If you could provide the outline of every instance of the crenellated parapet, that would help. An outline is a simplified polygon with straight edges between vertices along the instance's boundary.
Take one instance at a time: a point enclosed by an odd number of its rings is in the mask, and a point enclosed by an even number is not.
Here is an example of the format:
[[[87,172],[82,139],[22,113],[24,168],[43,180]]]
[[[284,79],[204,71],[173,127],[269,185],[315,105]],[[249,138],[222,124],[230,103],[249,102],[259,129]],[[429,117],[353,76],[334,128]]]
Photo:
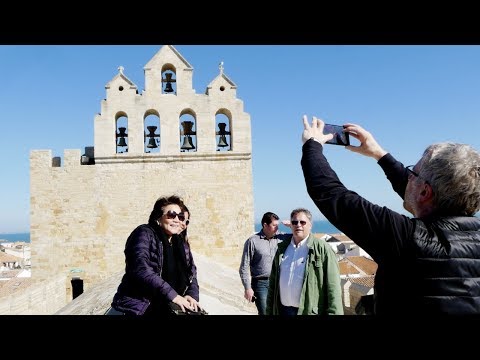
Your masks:
[[[60,168],[70,168],[79,167],[83,165],[88,165],[90,158],[94,158],[92,147],[87,147],[83,152],[79,149],[65,149],[64,151],[63,158],[58,156],[52,156],[52,150],[30,150],[30,171],[53,168],[51,169]]]
[[[50,150],[31,150],[30,153],[30,171],[37,169],[54,167],[53,166],[54,162],[52,156],[52,151]]]

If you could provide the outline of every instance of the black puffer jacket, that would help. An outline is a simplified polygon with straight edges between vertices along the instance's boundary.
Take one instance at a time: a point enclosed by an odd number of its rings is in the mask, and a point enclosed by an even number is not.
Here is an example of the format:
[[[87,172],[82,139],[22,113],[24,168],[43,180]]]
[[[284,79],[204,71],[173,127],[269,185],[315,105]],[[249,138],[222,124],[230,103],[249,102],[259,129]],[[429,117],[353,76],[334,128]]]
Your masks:
[[[416,260],[417,286],[419,296],[419,305],[423,313],[474,314],[480,314],[480,219],[473,217],[449,217],[437,219],[431,222],[425,221],[418,221],[414,236],[414,256]]]
[[[480,314],[480,219],[475,217],[445,217],[431,221],[427,220],[411,219],[415,224],[415,229],[408,241],[404,242],[405,247],[399,247],[388,256],[373,257],[379,266],[375,278],[375,314],[382,314],[433,315],[442,314],[464,315],[471,314]]]
[[[161,237],[165,236],[159,227],[147,225],[140,225],[132,232],[127,240],[125,249],[126,265],[125,273],[114,297],[112,303],[112,307],[127,314],[138,315],[143,315],[151,303],[157,301],[172,301],[178,294],[167,282],[162,279],[163,255],[163,249]],[[197,272],[188,243],[176,235],[174,235],[171,241],[178,241],[182,243],[184,248],[187,268],[187,274],[190,284],[185,294],[199,301],[199,289],[197,279]]]

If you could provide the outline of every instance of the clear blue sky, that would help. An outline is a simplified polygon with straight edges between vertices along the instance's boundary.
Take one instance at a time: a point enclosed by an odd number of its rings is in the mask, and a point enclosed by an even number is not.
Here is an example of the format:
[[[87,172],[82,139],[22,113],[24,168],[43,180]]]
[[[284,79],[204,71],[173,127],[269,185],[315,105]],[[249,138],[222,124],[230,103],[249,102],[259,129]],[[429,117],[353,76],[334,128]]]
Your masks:
[[[285,219],[293,208],[302,206],[311,209],[316,219],[324,219],[307,194],[300,165],[301,151],[302,114],[319,116],[329,123],[342,124],[348,122],[358,123],[371,132],[383,147],[406,165],[415,164],[426,146],[433,142],[448,141],[468,143],[480,150],[480,46],[415,46],[277,45],[174,45],[193,67],[193,86],[197,93],[204,93],[206,86],[219,74],[218,63],[223,60],[225,74],[238,85],[237,95],[244,103],[245,112],[250,113],[252,128],[253,176],[256,222],[267,211],[273,211]],[[123,65],[125,74],[138,86],[140,93],[144,88],[143,67],[163,45],[106,46],[102,45],[32,46],[0,45],[0,112],[1,116],[0,167],[0,233],[29,232],[29,154],[31,150],[51,149],[53,156],[63,156],[64,149],[83,149],[94,144],[94,115],[100,111],[101,100],[105,98],[105,86],[118,72],[117,67]],[[332,166],[346,186],[373,202],[404,214],[401,200],[393,191],[376,162],[338,146],[326,145],[325,152]]]

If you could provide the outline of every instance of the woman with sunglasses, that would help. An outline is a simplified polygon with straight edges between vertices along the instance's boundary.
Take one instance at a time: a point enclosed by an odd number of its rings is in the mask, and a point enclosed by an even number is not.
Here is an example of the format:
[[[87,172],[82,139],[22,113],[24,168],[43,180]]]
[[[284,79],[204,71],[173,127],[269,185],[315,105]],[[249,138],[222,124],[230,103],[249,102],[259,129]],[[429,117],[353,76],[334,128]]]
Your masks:
[[[196,274],[196,269],[190,249],[184,235],[180,235],[186,222],[184,210],[185,206],[182,199],[177,196],[160,197],[156,202],[150,216],[148,223],[138,226],[130,235],[127,240],[125,250],[126,264],[125,273],[113,299],[112,308],[126,315],[147,315],[164,316],[172,314],[171,308],[173,303],[183,311],[196,311],[200,309],[199,302],[199,289]]]

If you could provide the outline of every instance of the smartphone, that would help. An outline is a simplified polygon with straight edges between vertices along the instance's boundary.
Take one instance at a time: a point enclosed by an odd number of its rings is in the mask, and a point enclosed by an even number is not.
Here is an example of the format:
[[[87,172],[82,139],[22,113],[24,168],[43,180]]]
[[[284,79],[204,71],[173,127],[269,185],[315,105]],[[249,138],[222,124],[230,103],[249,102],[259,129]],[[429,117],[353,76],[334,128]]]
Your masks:
[[[323,133],[328,134],[333,133],[334,137],[330,140],[325,143],[328,144],[344,146],[350,145],[349,133],[348,132],[344,132],[344,127],[339,125],[325,124]]]
[[[256,297],[254,294],[251,299],[252,304],[254,301],[255,303]]]

